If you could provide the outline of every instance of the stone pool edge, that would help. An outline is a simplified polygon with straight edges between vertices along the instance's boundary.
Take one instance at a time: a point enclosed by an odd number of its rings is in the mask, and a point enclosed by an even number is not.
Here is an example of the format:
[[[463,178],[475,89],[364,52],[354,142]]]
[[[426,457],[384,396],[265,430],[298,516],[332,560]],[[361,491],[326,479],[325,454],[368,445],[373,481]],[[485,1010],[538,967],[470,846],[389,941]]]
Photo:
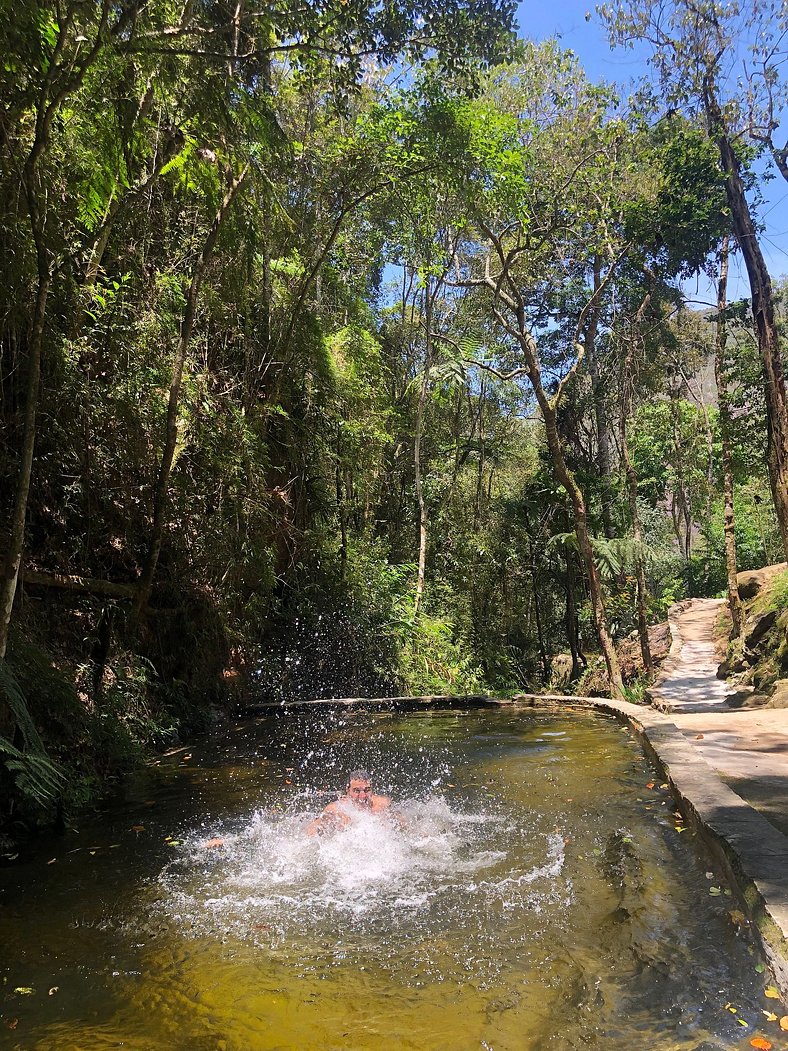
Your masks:
[[[593,707],[622,719],[637,732],[647,752],[663,771],[666,779],[681,802],[682,810],[693,829],[700,833],[709,849],[739,893],[768,960],[783,998],[788,1001],[788,839],[761,814],[723,782],[717,773],[698,753],[671,719],[660,712],[627,702],[604,698],[570,697],[535,697],[518,697],[514,702],[534,707],[554,707],[559,700],[566,706]]]

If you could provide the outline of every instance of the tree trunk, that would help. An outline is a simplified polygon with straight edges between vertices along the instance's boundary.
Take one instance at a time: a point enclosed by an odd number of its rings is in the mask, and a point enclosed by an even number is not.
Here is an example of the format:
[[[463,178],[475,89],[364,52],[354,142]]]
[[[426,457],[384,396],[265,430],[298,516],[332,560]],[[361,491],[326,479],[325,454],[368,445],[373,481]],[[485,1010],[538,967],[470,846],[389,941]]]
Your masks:
[[[529,534],[529,542],[530,564],[533,590],[535,623],[537,634],[537,640],[542,670],[542,683],[548,683],[550,676],[550,666],[545,644],[540,611],[537,578],[537,571],[533,539]]]
[[[624,699],[624,688],[617,656],[606,618],[601,579],[594,558],[590,535],[588,529],[587,511],[584,497],[564,457],[557,428],[555,410],[548,400],[539,380],[533,386],[543,414],[548,446],[558,479],[566,490],[572,503],[575,532],[588,577],[594,623],[607,670],[611,693],[615,698]]]
[[[62,73],[65,45],[73,25],[74,11],[66,10],[59,21],[57,38],[35,108],[35,129],[33,142],[23,168],[21,183],[27,202],[36,255],[37,273],[36,297],[28,344],[28,370],[20,466],[10,526],[7,557],[0,595],[0,660],[5,659],[14,601],[24,546],[24,536],[35,446],[37,414],[47,302],[55,264],[45,244],[48,194],[39,187],[41,161],[49,149],[53,124],[68,96],[78,89],[102,46],[109,12],[109,0],[102,0],[95,37],[79,64],[67,59],[71,66],[69,75],[58,84],[58,74]]]
[[[343,490],[340,463],[335,464],[335,481],[337,510],[340,528],[340,576],[342,580],[345,580],[347,560],[347,516],[345,500],[343,494]]]
[[[579,637],[579,629],[575,589],[575,577],[572,554],[567,552],[565,556],[566,566],[565,589],[565,629],[572,661],[571,681],[577,680],[581,675],[586,663],[583,657]]]
[[[764,373],[767,420],[767,458],[771,488],[784,554],[788,559],[788,397],[783,369],[780,340],[774,313],[774,304],[771,280],[759,243],[740,173],[740,163],[727,131],[709,76],[704,81],[704,100],[710,132],[717,142],[726,179],[726,187],[734,231],[746,265],[751,291],[752,311]]]
[[[239,176],[233,178],[208,232],[200,256],[195,265],[183,315],[173,364],[166,423],[165,440],[155,491],[150,543],[139,581],[137,595],[132,612],[133,619],[139,619],[149,600],[158,560],[162,545],[166,518],[168,488],[177,439],[177,414],[184,367],[195,318],[199,293],[207,264],[212,254],[222,224],[248,173],[248,165]]]
[[[597,442],[597,463],[601,485],[601,503],[603,527],[607,539],[613,539],[615,535],[612,512],[610,430],[608,409],[605,399],[605,384],[600,376],[596,354],[596,338],[600,316],[600,308],[596,307],[590,311],[588,323],[584,336],[585,357],[591,382],[591,390],[595,418]],[[597,292],[601,283],[601,258],[597,255],[594,260],[594,292]]]
[[[645,574],[642,529],[638,505],[638,479],[628,444],[628,422],[632,409],[632,379],[635,338],[639,333],[639,325],[650,296],[648,292],[641,305],[636,318],[636,331],[627,342],[627,347],[621,367],[621,399],[619,429],[620,453],[624,467],[634,543],[634,558],[636,582],[636,599],[639,643],[645,672],[650,673],[653,664],[648,633],[647,608],[647,588]]]
[[[415,485],[419,514],[419,536],[417,581],[414,602],[414,614],[418,613],[425,588],[426,561],[428,534],[428,509],[423,490],[422,475],[422,441],[426,403],[429,385],[429,376],[431,364],[431,336],[432,302],[430,289],[431,279],[427,276],[424,295],[426,330],[424,368],[417,406],[414,441],[414,455]]]
[[[46,258],[43,245],[39,245],[38,284],[34,313],[28,346],[28,370],[20,467],[11,524],[4,577],[0,594],[0,660],[5,658],[15,596],[24,547],[24,537],[36,435],[36,425],[40,383],[42,350],[47,300],[52,278],[50,261]]]
[[[731,638],[737,638],[742,632],[742,610],[737,580],[737,562],[733,495],[734,491],[731,440],[731,418],[727,387],[725,382],[723,369],[726,341],[726,325],[725,312],[727,305],[727,285],[729,250],[729,240],[727,234],[723,239],[720,255],[716,333],[715,377],[718,396],[723,468],[724,526],[728,597],[728,604],[732,621]]]

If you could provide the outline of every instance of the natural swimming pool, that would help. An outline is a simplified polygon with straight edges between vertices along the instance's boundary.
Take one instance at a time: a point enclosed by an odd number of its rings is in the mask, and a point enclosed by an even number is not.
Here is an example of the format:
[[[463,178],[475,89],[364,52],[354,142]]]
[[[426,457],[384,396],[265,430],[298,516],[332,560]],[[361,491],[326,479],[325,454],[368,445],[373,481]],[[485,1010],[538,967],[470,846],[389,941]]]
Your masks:
[[[125,798],[94,821],[1,872],[2,1047],[67,1051],[182,1049],[230,1051],[399,1048],[441,1051],[571,1048],[746,1049],[756,1034],[766,1033],[775,1050],[788,1044],[765,1020],[769,980],[734,899],[675,808],[633,736],[613,720],[590,712],[448,711],[402,714],[304,710],[248,721],[169,757],[125,786]],[[367,816],[333,837],[304,836],[306,820],[336,795],[347,772],[360,765],[374,770],[376,790],[392,794],[403,822]],[[223,851],[204,851],[203,842],[213,834],[226,837]]]

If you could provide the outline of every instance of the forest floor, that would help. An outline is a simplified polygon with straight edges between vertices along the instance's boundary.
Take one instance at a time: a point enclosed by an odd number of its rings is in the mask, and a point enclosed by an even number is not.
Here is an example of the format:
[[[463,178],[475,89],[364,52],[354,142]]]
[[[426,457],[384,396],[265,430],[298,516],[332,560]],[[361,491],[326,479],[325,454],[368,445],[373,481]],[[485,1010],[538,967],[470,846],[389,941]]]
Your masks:
[[[788,835],[788,709],[735,709],[726,703],[733,689],[715,676],[719,660],[715,638],[715,625],[723,600],[694,599],[677,607],[671,619],[672,649],[651,692],[655,706],[667,713],[704,759],[735,792],[761,813],[784,835]]]

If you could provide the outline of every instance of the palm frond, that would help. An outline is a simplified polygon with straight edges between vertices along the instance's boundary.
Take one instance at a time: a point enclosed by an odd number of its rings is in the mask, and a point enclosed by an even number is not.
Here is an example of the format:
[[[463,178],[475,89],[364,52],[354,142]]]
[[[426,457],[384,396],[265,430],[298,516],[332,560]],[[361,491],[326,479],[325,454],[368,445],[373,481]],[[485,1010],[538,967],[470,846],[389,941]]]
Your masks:
[[[65,781],[63,774],[49,757],[32,719],[27,702],[16,678],[6,662],[0,661],[0,691],[6,702],[24,741],[24,748],[19,748],[5,737],[0,735],[0,762],[9,773],[20,793],[42,806],[49,804],[57,797]]]

